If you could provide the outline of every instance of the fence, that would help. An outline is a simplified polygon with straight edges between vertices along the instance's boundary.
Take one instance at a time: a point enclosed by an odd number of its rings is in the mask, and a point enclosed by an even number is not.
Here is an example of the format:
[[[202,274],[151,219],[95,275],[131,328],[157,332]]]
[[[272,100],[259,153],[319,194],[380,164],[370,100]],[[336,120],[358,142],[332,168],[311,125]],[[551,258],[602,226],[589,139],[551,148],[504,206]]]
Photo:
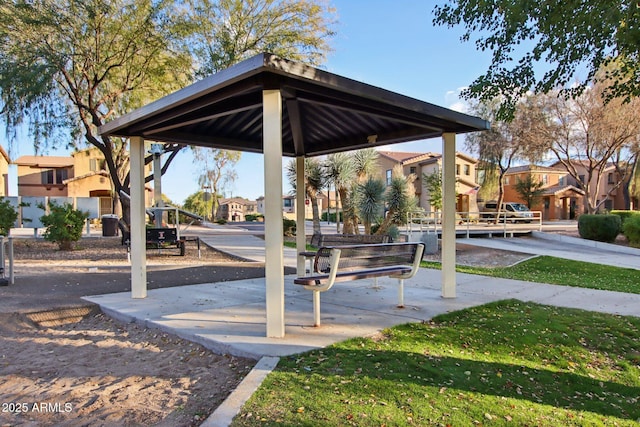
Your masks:
[[[513,236],[514,232],[542,231],[542,211],[530,211],[533,216],[527,217],[512,216],[515,213],[503,211],[499,213],[495,212],[456,212],[456,231],[466,232],[467,239],[474,232],[502,232],[504,237]],[[442,212],[412,212],[408,214],[407,223],[407,231],[410,235],[414,232],[418,233],[431,232],[437,233],[442,224]]]

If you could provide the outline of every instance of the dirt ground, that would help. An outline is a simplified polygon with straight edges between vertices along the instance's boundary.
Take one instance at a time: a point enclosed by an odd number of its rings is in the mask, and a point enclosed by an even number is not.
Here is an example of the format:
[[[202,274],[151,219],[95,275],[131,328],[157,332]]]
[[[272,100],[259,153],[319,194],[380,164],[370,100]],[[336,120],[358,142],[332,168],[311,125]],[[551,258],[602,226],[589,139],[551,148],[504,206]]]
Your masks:
[[[81,300],[81,296],[131,290],[126,253],[118,238],[86,238],[81,241],[78,249],[71,252],[59,252],[55,246],[40,239],[14,239],[16,284],[0,288],[0,425],[23,426],[86,426],[121,426],[142,425],[182,426],[199,425],[222,402],[253,366],[256,361],[212,353],[200,346],[160,331],[114,321]],[[177,251],[149,252],[149,288],[224,281],[264,276],[264,265],[257,263],[250,263],[205,247],[199,259],[194,244],[188,244],[186,257],[176,256]],[[458,245],[458,263],[474,265],[506,265],[525,259],[526,255]],[[439,259],[438,253],[425,258]]]

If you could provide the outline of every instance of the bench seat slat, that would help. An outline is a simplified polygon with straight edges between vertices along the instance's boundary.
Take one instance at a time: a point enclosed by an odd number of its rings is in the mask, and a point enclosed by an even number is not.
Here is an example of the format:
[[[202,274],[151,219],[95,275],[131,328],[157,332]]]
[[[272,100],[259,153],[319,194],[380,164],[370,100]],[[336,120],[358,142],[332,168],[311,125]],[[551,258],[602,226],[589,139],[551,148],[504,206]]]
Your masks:
[[[340,282],[385,276],[396,274],[406,274],[412,270],[409,266],[403,265],[392,265],[383,267],[352,271],[341,271],[336,274],[336,282]],[[318,275],[307,276],[294,279],[295,284],[310,286],[326,284],[329,277],[329,274],[320,274]]]

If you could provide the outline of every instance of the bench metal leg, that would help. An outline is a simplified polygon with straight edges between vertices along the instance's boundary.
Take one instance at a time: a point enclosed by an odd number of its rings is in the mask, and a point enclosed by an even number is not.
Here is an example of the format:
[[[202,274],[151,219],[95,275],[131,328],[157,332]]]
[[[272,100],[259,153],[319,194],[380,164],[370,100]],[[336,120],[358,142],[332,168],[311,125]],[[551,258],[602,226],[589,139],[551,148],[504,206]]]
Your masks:
[[[404,295],[403,297],[404,280],[402,279],[398,279],[398,308],[404,308]]]
[[[314,326],[318,327],[319,325],[320,327],[320,292],[318,291],[313,291],[313,299],[314,321]]]

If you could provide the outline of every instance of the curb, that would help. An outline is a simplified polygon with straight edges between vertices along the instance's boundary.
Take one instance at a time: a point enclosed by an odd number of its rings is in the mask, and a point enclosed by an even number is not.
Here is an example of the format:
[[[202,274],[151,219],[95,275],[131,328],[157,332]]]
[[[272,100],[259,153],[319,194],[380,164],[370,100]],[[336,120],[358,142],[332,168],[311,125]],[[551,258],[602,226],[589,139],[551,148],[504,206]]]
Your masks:
[[[532,231],[532,237],[544,240],[563,242],[575,245],[591,247],[606,250],[608,251],[640,256],[640,249],[623,246],[607,243],[584,239],[570,236],[536,231]]]
[[[225,400],[201,425],[201,427],[226,427],[230,425],[233,419],[240,411],[244,404],[258,388],[266,377],[277,365],[280,359],[279,357],[265,356],[260,359],[251,371]]]

